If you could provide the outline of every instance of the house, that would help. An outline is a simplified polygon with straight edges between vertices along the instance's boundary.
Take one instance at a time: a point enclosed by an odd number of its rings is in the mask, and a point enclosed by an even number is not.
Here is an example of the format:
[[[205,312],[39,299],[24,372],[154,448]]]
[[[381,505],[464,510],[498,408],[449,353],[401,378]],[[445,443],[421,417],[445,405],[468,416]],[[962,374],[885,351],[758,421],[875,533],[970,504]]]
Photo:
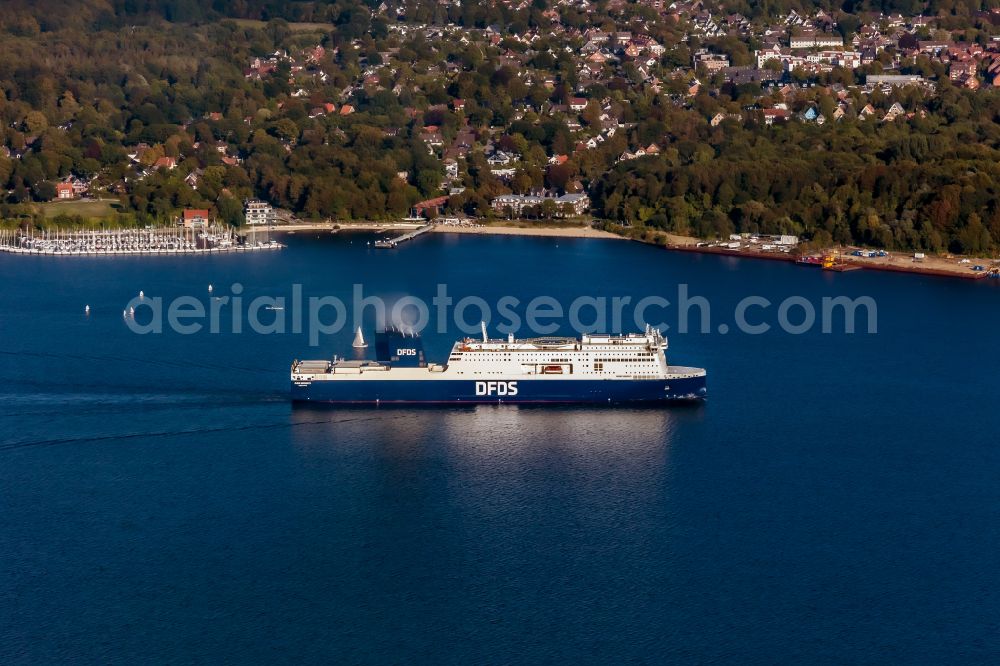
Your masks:
[[[196,168],[189,173],[184,179],[186,184],[193,188],[197,188],[197,185],[204,173],[204,169]]]
[[[892,122],[899,117],[905,115],[905,112],[902,106],[897,102],[892,104],[883,117],[883,121],[888,122]]]
[[[78,197],[87,193],[89,189],[89,184],[81,179],[71,175],[62,182],[68,183],[71,186],[74,197]]]
[[[352,114],[355,110],[353,106],[349,104],[344,104],[341,108],[339,112],[340,116],[344,116]]]
[[[976,76],[977,70],[977,62],[974,60],[968,60],[964,61],[952,61],[949,70],[949,78],[953,81],[960,82],[964,82],[967,78]]]
[[[922,53],[935,56],[939,55],[943,52],[947,52],[953,45],[950,41],[940,41],[922,40],[918,42],[918,50]]]
[[[74,198],[74,193],[72,184],[67,182],[61,182],[56,184],[55,188],[56,192],[56,198],[61,200]]]
[[[961,85],[966,88],[970,90],[976,90],[980,87],[980,83],[978,79],[974,76],[970,76],[961,81]]]
[[[575,97],[570,99],[568,105],[569,109],[577,112],[581,112],[587,107],[588,99]]]
[[[176,159],[172,157],[165,156],[159,158],[154,162],[153,167],[156,170],[162,169],[171,170],[176,168]]]
[[[431,149],[439,148],[443,146],[444,142],[444,137],[440,132],[436,131],[430,132],[423,132],[419,134],[419,138]]]
[[[730,61],[728,55],[722,54],[710,53],[706,48],[699,49],[692,57],[693,66],[696,70],[700,66],[704,67],[708,72],[713,73],[730,66]]]
[[[843,39],[839,34],[825,33],[813,31],[804,31],[799,35],[790,38],[790,47],[794,48],[839,47],[843,47]]]
[[[901,87],[908,85],[921,85],[926,84],[926,80],[921,75],[886,74],[876,75],[868,74],[865,79],[866,86],[872,87],[877,86]]]
[[[197,228],[207,226],[209,222],[209,211],[206,209],[185,209],[182,211],[181,222],[184,228]]]
[[[583,193],[567,193],[555,199],[556,202],[560,209],[560,215],[572,214],[575,215],[581,215],[587,212],[590,207],[590,201],[588,196]]]
[[[269,203],[261,200],[253,199],[248,199],[244,201],[244,216],[248,225],[255,225],[268,224],[273,221],[273,209]]]
[[[557,216],[562,217],[573,215],[581,215],[588,212],[590,205],[589,197],[583,193],[568,193],[558,197],[531,195],[520,195],[512,194],[496,196],[491,203],[491,207],[497,212],[514,216],[521,215],[527,209],[539,207],[547,201],[552,201],[557,207]]]
[[[500,166],[506,166],[519,160],[517,156],[509,154],[503,151],[497,150],[487,160],[488,164],[493,167]]]
[[[441,196],[416,203],[411,209],[411,217],[425,217],[430,218],[435,217],[439,214],[441,209],[448,202],[448,196]]]
[[[768,48],[758,50],[754,52],[758,68],[763,68],[768,60],[776,60],[785,64],[791,55],[790,50],[782,48],[776,44]]]
[[[490,173],[495,177],[508,181],[516,175],[517,169],[513,167],[502,167],[498,168],[491,168]]]
[[[764,109],[762,113],[763,113],[765,124],[770,125],[774,124],[776,122],[782,122],[788,119],[789,113],[787,109],[773,108],[769,109]]]
[[[511,194],[496,196],[491,203],[491,207],[496,211],[502,213],[508,212],[512,215],[520,215],[527,208],[541,205],[544,200],[542,196],[526,195],[518,195]]]

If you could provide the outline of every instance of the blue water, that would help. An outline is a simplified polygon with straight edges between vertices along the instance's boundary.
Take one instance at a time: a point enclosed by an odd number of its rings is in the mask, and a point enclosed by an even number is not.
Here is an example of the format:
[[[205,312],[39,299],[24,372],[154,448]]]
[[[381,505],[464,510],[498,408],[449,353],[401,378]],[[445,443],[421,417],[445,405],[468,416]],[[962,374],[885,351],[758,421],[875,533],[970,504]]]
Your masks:
[[[589,240],[425,236],[394,251],[369,250],[366,235],[329,237],[289,236],[287,250],[247,256],[65,259],[0,256],[0,663],[431,663],[435,664],[682,663],[983,663],[1000,658],[1000,410],[996,409],[998,288],[939,278],[860,272],[836,275],[788,264],[669,253],[633,243]],[[878,304],[877,334],[671,333],[671,362],[709,368],[710,402],[701,406],[648,409],[474,407],[450,409],[330,409],[293,407],[285,398],[289,361],[350,351],[349,327],[310,349],[307,334],[135,334],[124,325],[121,309],[141,289],[151,296],[228,294],[236,281],[248,296],[290,294],[294,282],[308,295],[349,297],[354,282],[381,297],[431,296],[443,282],[455,298],[552,295],[567,304],[574,296],[675,296],[679,282],[711,301],[714,332],[743,297],[871,296]],[[459,330],[425,333],[431,358],[443,360]]]

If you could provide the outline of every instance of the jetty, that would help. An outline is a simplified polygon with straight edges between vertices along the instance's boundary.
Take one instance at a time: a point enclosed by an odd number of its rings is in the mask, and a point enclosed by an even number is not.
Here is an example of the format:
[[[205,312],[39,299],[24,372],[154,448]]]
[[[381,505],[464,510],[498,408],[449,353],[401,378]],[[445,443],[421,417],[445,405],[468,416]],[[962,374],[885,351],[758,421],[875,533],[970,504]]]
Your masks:
[[[165,227],[70,230],[0,230],[0,251],[17,254],[65,256],[208,254],[280,249],[285,246],[266,235],[260,240],[255,230],[248,234],[241,234],[235,228],[227,226],[209,226],[201,228]]]
[[[390,249],[394,248],[403,243],[411,240],[419,236],[432,230],[434,226],[433,224],[428,224],[395,238],[377,240],[373,245],[377,248]]]

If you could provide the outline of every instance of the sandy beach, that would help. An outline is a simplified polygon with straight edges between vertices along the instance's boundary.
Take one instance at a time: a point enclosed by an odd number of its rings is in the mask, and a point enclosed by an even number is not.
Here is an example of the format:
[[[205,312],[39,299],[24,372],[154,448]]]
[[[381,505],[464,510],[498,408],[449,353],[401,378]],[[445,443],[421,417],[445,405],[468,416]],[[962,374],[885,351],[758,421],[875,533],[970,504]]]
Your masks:
[[[440,225],[433,228],[433,233],[448,233],[486,235],[511,235],[545,237],[584,238],[595,238],[625,240],[622,236],[589,227],[527,227],[488,225],[472,227],[468,227],[449,225]]]
[[[440,224],[431,229],[435,233],[444,233],[490,235],[512,235],[546,237],[624,239],[621,235],[592,228],[588,226],[561,226],[557,227],[535,226],[493,225],[465,226]],[[351,222],[347,223],[323,222],[302,222],[271,227],[271,231],[278,232],[350,231],[405,232],[420,228],[422,224],[414,222]]]
[[[296,222],[296,223],[276,225],[271,227],[271,231],[280,232],[332,231],[342,230],[347,231],[408,231],[418,228],[423,225],[416,223],[362,222],[339,223],[335,222]]]

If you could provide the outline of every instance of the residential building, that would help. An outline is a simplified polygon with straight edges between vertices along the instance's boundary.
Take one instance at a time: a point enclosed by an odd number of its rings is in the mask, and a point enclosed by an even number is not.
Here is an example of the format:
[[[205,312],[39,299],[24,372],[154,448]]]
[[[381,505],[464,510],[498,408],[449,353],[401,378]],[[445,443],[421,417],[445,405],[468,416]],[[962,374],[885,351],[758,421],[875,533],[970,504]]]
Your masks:
[[[271,205],[267,202],[255,199],[247,199],[244,203],[244,213],[247,225],[261,225],[268,224],[273,222],[273,210]]]
[[[873,75],[870,74],[866,76],[866,85],[871,86],[883,85],[896,86],[902,86],[914,84],[923,84],[927,82],[922,76],[916,75],[891,74]]]
[[[184,209],[182,212],[181,223],[184,228],[198,228],[208,226],[209,220],[209,211],[206,209]]]

